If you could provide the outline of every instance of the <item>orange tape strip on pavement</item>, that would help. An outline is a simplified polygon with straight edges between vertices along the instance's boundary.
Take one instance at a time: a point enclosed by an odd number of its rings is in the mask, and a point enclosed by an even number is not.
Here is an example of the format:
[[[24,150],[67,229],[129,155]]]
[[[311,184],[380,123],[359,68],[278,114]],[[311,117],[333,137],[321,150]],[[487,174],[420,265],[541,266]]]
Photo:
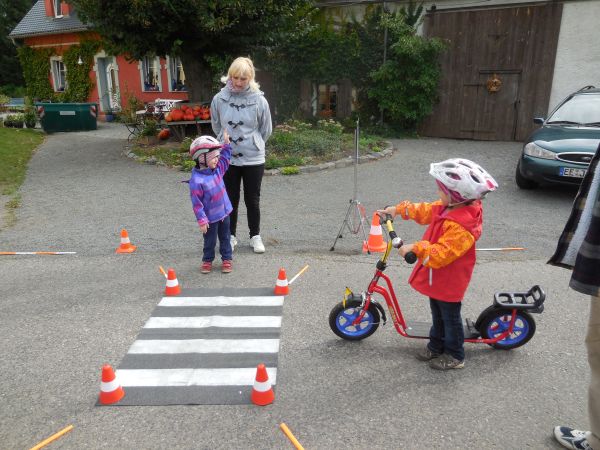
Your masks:
[[[54,441],[63,435],[69,432],[74,428],[73,425],[69,425],[62,430],[56,433],[38,444],[30,449],[31,450],[37,450],[42,448],[50,443]]]
[[[48,251],[26,252],[9,252],[1,251],[0,255],[61,255],[72,254],[76,254],[76,252],[56,252]]]

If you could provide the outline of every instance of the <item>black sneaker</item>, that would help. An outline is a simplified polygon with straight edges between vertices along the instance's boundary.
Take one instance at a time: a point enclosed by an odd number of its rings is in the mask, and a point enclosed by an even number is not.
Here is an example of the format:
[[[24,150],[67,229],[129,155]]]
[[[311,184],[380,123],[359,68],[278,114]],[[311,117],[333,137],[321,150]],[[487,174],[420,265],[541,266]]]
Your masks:
[[[442,355],[430,361],[430,367],[437,370],[441,370],[460,369],[464,368],[464,360],[458,360],[447,354],[442,354]]]
[[[587,438],[591,433],[587,431],[583,431],[563,426],[556,426],[554,429],[554,435],[556,439],[560,444],[569,449],[584,450],[592,450],[592,448],[588,442]]]
[[[437,358],[441,356],[441,355],[442,354],[431,351],[427,345],[423,350],[419,351],[415,356],[418,360],[423,361],[429,361],[433,359]]]

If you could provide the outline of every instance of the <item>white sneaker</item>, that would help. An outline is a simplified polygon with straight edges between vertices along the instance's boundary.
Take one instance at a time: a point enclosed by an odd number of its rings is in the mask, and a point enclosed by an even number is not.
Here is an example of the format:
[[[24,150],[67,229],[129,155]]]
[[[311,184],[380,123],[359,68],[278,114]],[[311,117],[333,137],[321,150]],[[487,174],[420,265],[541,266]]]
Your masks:
[[[250,243],[255,253],[263,253],[265,252],[265,248],[261,238],[260,235],[255,235],[250,239]]]
[[[234,251],[236,246],[237,246],[238,242],[237,237],[236,239],[235,235],[231,235],[230,238],[230,243],[232,250],[233,251]]]

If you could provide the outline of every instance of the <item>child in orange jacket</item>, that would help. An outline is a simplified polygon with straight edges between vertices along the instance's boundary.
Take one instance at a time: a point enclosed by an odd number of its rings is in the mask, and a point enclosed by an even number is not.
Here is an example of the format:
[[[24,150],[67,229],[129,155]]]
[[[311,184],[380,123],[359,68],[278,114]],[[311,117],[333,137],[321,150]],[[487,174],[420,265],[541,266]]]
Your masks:
[[[432,163],[429,172],[436,180],[440,200],[432,203],[413,203],[406,201],[379,211],[394,216],[398,214],[405,220],[413,220],[420,224],[429,225],[420,241],[400,247],[399,252],[403,257],[409,252],[414,252],[419,260],[409,278],[410,285],[420,293],[429,297],[432,316],[432,326],[427,347],[417,355],[418,360],[429,361],[432,368],[442,370],[464,368],[464,335],[461,313],[461,303],[471,278],[476,259],[475,252],[475,243],[481,236],[483,212],[480,199],[498,187],[496,181],[482,167],[471,161],[459,157],[438,163]]]

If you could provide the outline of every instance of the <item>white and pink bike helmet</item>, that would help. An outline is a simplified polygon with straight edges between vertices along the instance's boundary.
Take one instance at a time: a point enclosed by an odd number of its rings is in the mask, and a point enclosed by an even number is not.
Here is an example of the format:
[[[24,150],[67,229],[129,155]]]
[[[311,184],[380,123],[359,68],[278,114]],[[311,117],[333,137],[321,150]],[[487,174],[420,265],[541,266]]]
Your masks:
[[[438,183],[439,187],[451,197],[452,203],[456,204],[483,198],[488,192],[492,192],[498,188],[498,184],[490,174],[479,165],[469,160],[461,158],[453,158],[437,163],[430,164],[430,174],[435,178]]]

